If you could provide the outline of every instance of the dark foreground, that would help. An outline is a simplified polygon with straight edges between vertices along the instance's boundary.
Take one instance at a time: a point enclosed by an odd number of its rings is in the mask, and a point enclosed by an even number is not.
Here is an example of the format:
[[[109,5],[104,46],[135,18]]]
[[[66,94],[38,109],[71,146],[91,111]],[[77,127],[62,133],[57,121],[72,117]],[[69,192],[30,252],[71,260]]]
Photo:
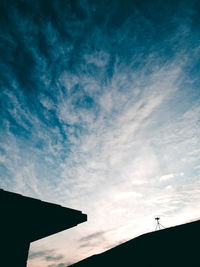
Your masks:
[[[200,267],[200,221],[197,221],[189,223],[145,234],[126,242],[100,254],[92,256],[70,266],[73,267],[81,267],[114,266],[114,267],[118,266],[147,267],[153,266],[166,267],[178,266],[183,267]]]
[[[80,211],[64,207],[51,203],[44,202],[37,199],[27,197],[0,189],[0,205],[1,203],[0,213],[0,266],[5,267],[25,267],[27,260],[30,243],[37,240],[59,232],[75,226],[87,220],[87,215]]]

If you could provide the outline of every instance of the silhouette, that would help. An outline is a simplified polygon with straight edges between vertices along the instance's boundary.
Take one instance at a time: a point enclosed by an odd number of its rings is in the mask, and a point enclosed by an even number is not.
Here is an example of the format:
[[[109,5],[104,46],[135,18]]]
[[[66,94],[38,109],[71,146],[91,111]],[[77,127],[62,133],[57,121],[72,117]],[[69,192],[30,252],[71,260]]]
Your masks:
[[[155,230],[159,230],[158,229],[160,230],[162,228],[160,227],[165,228],[162,224],[160,224],[159,220],[160,222],[160,217],[156,217],[155,220],[157,221]]]
[[[128,267],[126,266],[135,267],[149,267],[153,266],[168,267],[200,267],[199,247],[200,227],[200,221],[193,222],[177,226],[156,231],[139,236],[129,241],[119,245],[98,255],[94,255],[70,266],[73,267],[94,267],[103,266]]]
[[[1,252],[0,263],[1,266],[15,266],[24,267],[26,264],[30,243],[37,240],[59,232],[72,227],[87,220],[87,216],[80,211],[67,208],[54,204],[27,197],[0,189],[0,202],[1,206],[0,215],[0,254]]]

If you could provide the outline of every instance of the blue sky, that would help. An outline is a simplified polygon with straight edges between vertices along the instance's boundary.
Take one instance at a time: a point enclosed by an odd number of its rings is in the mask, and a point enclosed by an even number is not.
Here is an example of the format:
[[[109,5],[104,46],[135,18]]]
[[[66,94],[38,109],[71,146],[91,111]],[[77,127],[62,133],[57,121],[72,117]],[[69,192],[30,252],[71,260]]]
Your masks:
[[[1,53],[0,70],[0,187],[4,189],[76,209],[88,214],[88,222],[70,230],[33,243],[30,251],[28,267],[61,267],[103,250],[155,228],[154,216],[161,216],[161,223],[167,227],[199,218],[200,198],[200,119],[200,25],[198,1],[84,1],[10,1],[0,2],[0,47]]]

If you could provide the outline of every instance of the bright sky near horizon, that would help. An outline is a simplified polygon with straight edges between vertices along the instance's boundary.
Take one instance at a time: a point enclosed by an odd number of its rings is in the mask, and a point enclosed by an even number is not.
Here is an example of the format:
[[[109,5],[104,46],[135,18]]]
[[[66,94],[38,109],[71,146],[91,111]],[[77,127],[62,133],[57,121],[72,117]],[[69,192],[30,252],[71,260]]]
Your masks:
[[[0,0],[0,113],[0,188],[64,206],[80,210],[88,215],[88,222],[66,231],[33,243],[29,255],[28,267],[63,267],[95,253],[100,252],[145,232],[155,230],[155,216],[161,216],[161,224],[167,227],[200,218],[200,15],[200,1],[122,0],[82,0],[78,1],[50,0],[46,1],[18,0]]]

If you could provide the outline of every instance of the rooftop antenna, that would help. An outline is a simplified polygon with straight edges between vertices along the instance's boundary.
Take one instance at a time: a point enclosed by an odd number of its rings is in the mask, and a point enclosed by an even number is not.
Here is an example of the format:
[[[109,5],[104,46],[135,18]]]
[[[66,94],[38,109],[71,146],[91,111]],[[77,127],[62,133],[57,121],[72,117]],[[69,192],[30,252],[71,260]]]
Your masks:
[[[155,231],[158,230],[162,229],[161,228],[161,227],[164,228],[166,228],[164,226],[160,224],[159,219],[160,221],[160,217],[155,217],[156,222],[157,220]]]

